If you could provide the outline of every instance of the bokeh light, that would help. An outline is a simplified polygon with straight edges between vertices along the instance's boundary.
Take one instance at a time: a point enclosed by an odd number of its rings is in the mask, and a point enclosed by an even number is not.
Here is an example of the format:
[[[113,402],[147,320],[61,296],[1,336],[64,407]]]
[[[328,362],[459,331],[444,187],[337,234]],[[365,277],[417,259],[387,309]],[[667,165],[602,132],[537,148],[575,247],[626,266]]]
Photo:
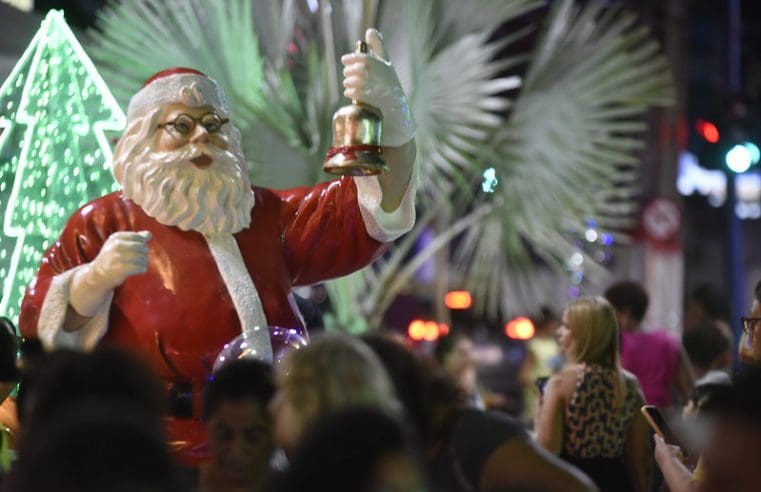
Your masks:
[[[454,310],[464,310],[470,308],[472,305],[472,297],[469,291],[449,291],[445,296],[444,302],[447,308]]]
[[[506,336],[512,339],[523,340],[527,340],[533,337],[535,333],[535,328],[533,323],[528,317],[518,317],[509,321],[505,326],[505,332]]]

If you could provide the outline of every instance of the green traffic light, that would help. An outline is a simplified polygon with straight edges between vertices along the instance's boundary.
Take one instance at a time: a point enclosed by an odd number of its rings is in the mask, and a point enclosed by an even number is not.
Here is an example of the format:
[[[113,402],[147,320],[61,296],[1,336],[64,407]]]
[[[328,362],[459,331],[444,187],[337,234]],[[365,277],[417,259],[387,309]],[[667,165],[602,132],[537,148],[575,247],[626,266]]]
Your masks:
[[[745,141],[732,147],[725,155],[725,162],[729,170],[738,174],[746,172],[753,166],[761,161],[761,151],[755,143],[749,141]]]
[[[735,173],[739,174],[747,171],[751,166],[753,162],[752,151],[744,145],[738,144],[731,148],[725,155],[725,161],[728,168]],[[756,149],[758,151],[757,146]]]

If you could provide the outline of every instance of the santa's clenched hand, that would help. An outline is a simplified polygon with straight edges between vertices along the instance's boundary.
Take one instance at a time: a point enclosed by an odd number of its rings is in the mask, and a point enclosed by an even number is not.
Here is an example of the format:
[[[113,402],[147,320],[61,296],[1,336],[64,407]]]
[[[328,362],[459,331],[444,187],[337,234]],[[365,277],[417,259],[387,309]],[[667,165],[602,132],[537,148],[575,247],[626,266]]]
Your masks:
[[[122,284],[129,276],[146,272],[148,264],[148,248],[147,243],[151,238],[151,233],[147,231],[134,232],[127,231],[115,233],[108,237],[95,259],[79,268],[72,279],[69,296],[71,305],[79,316],[88,317],[93,316],[108,298],[112,290]]]
[[[413,139],[416,127],[408,102],[393,66],[388,59],[382,41],[381,33],[374,29],[367,29],[365,40],[370,50],[369,54],[361,53],[352,53],[343,55],[341,61],[344,66],[344,95],[353,100],[378,108],[383,116],[383,126],[381,141],[382,146],[399,147]]]

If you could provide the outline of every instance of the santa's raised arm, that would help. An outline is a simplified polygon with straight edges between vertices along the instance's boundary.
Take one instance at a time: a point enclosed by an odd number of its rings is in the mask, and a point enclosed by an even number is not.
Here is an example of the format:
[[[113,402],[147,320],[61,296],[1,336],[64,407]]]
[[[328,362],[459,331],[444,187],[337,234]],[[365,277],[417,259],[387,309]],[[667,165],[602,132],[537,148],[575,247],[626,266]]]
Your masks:
[[[414,222],[414,121],[393,67],[387,60],[378,32],[370,29],[365,37],[371,53],[344,55],[346,96],[381,109],[385,119],[381,145],[390,171],[377,177],[347,177],[310,187],[279,190],[252,187],[228,102],[219,85],[203,73],[185,68],[165,70],[150,78],[130,102],[127,117],[128,125],[114,152],[114,176],[123,189],[88,203],[70,217],[58,241],[47,251],[22,304],[20,326],[24,336],[39,336],[46,347],[68,346],[87,349],[104,342],[125,346],[143,355],[167,381],[195,383],[207,379],[213,362],[223,345],[242,333],[248,334],[258,357],[270,361],[283,341],[270,337],[267,326],[282,326],[307,336],[290,291],[293,286],[310,284],[350,273],[372,262],[388,243],[409,230]]]

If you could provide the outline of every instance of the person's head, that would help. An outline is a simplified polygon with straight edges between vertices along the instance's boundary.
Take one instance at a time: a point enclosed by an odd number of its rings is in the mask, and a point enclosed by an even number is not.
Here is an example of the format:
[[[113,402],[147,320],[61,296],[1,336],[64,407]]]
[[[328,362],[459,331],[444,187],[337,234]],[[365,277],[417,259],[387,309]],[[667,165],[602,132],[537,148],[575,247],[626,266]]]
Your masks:
[[[712,369],[729,368],[731,361],[730,337],[722,328],[717,320],[706,320],[682,334],[682,343],[693,367],[699,376]]]
[[[32,428],[56,419],[64,408],[94,398],[128,407],[158,421],[165,412],[164,394],[156,377],[143,362],[125,351],[113,348],[100,348],[88,353],[66,350],[60,350],[49,354],[35,364],[22,382],[23,394],[19,393],[18,408],[19,419],[23,428]]]
[[[276,441],[289,456],[294,451],[307,429],[315,423],[318,418],[332,411],[353,406],[368,406],[397,411],[398,405],[391,383],[382,364],[375,354],[359,339],[345,334],[326,332],[313,337],[308,346],[288,352],[278,367],[276,376],[277,390],[270,407],[274,420],[274,432]]]
[[[401,422],[394,416],[377,408],[369,407],[355,407],[331,413],[319,421],[305,437],[281,482],[277,483],[277,490],[284,492],[309,490],[314,488],[314,484],[319,483],[323,489],[338,492],[369,492],[381,490],[408,492],[425,491],[425,480],[418,453],[414,448]]]
[[[475,348],[472,339],[464,333],[457,331],[453,331],[448,335],[439,339],[434,349],[434,357],[437,363],[448,373],[455,378],[459,378],[465,371],[477,368],[477,360],[475,354]]]
[[[160,72],[149,79],[130,101],[127,117],[127,127],[114,151],[114,174],[126,197],[134,201],[149,215],[164,224],[204,233],[237,232],[249,226],[254,197],[250,184],[247,165],[240,146],[240,133],[230,121],[230,107],[218,82],[197,71],[183,67]]]
[[[268,404],[274,394],[271,366],[263,362],[246,359],[238,359],[227,363],[214,373],[204,389],[203,400],[203,417],[207,425],[208,437],[208,445],[212,463],[219,479],[231,484],[243,484],[263,479],[267,472],[269,462],[275,448],[272,433],[271,419],[267,410]]]
[[[758,465],[758,459],[761,454],[761,380],[761,367],[752,367],[737,376],[731,385],[718,396],[707,413],[711,416],[708,438],[702,454],[705,476],[701,490],[707,492],[715,492],[729,490],[736,492],[748,492],[758,490],[761,483],[761,469]]]
[[[701,284],[690,291],[686,301],[684,325],[685,331],[688,331],[695,326],[703,321],[708,319],[717,320],[728,322],[730,318],[730,305],[728,297],[719,290],[716,286],[709,284]]]
[[[542,305],[536,315],[532,317],[532,321],[534,324],[536,331],[535,336],[544,337],[554,337],[556,329],[560,323],[560,320],[554,310],[550,307],[546,305]]]
[[[643,286],[639,283],[632,281],[621,281],[612,285],[605,291],[604,296],[607,300],[615,309],[620,329],[625,330],[630,330],[635,329],[640,325],[646,314],[649,302],[649,297]]]
[[[608,301],[601,297],[587,297],[572,301],[567,307],[562,318],[562,323],[558,330],[559,341],[561,348],[571,360],[582,363],[595,364],[605,367],[619,368],[619,332],[614,309]]]
[[[145,414],[120,402],[95,398],[80,400],[60,409],[53,419],[36,423],[25,431],[7,490],[15,492],[34,491],[86,492],[112,491],[117,492],[177,492],[181,490],[164,439],[160,420],[148,418]]]
[[[413,425],[424,446],[435,445],[445,429],[450,413],[465,403],[465,396],[449,377],[440,370],[426,363],[397,339],[384,333],[363,334],[362,339],[375,353],[381,360],[393,383],[396,394],[403,406],[406,414]]]

